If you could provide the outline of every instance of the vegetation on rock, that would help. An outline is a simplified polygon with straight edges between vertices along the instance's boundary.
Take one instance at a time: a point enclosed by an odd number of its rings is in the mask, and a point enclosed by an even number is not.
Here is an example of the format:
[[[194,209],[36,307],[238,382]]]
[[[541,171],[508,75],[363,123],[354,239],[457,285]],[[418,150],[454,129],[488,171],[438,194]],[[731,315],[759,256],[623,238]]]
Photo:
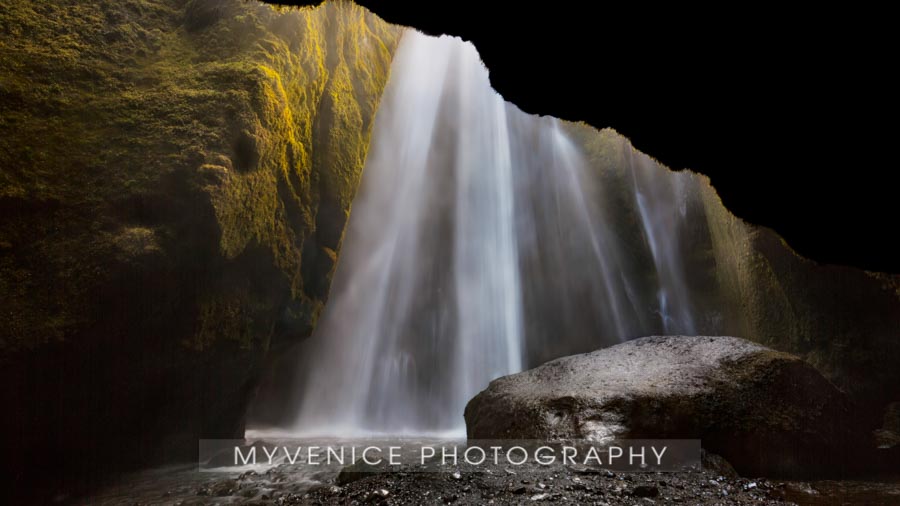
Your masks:
[[[674,172],[657,163],[658,177],[672,181],[681,178],[685,216],[679,226],[680,247],[690,292],[697,295],[694,311],[699,317],[697,332],[702,335],[735,335],[802,357],[853,398],[870,429],[880,424],[886,404],[900,399],[900,371],[895,364],[900,363],[900,292],[897,288],[900,276],[867,272],[849,267],[817,264],[796,254],[774,231],[744,222],[726,209],[707,176],[687,171]],[[586,124],[566,123],[567,130],[581,148],[604,188],[605,211],[614,216],[615,233],[634,249],[636,267],[629,277],[640,290],[656,289],[656,281],[645,277],[655,272],[650,259],[639,256],[646,248],[634,197],[635,190],[629,167],[637,157],[645,157],[627,139],[610,129],[598,130]]]
[[[38,456],[48,449],[64,452],[53,468],[63,469],[89,452],[100,461],[114,451],[142,464],[155,459],[191,458],[198,437],[240,437],[244,412],[269,353],[310,334],[326,299],[348,216],[365,161],[372,123],[402,28],[389,25],[353,3],[333,2],[304,11],[239,0],[103,0],[95,2],[22,0],[0,5],[0,309],[4,325],[0,327],[1,403],[10,413],[1,426],[13,441],[12,452]],[[806,359],[868,411],[864,414],[881,424],[881,405],[900,399],[899,347],[900,285],[897,277],[815,264],[797,256],[775,233],[746,224],[725,209],[706,177],[684,171],[677,176],[689,180],[683,245],[692,290],[707,294],[696,302],[709,333],[739,335]],[[623,242],[634,247],[627,274],[639,290],[653,290],[657,283],[637,214],[629,162],[641,154],[614,131],[564,123],[602,183],[605,206]],[[9,473],[35,472],[38,463],[23,462]]]
[[[0,342],[5,353],[75,336],[83,325],[95,320],[90,293],[108,286],[97,274],[109,271],[111,258],[121,263],[141,262],[177,248],[179,227],[198,225],[187,212],[213,212],[216,222],[202,224],[219,237],[218,255],[228,262],[255,246],[268,250],[291,288],[291,298],[309,308],[313,317],[324,296],[322,279],[302,279],[303,249],[313,255],[336,251],[363,165],[372,120],[400,31],[350,3],[331,3],[314,10],[278,9],[254,2],[166,1],[133,0],[122,2],[16,2],[0,11],[4,50],[0,62],[3,101],[0,194],[6,212],[2,224],[4,301],[9,323]],[[232,313],[214,291],[202,295],[200,330],[186,341],[200,349],[210,345],[207,320],[253,319],[247,312]]]
[[[138,441],[147,449],[164,437],[183,432],[181,440],[241,435],[243,411],[268,350],[309,335],[325,300],[344,227],[365,160],[372,122],[402,28],[387,24],[351,2],[331,2],[314,9],[292,9],[236,0],[136,0],[88,2],[5,2],[0,11],[0,297],[5,324],[0,331],[0,359],[4,364],[3,404],[14,413],[8,433],[54,440],[64,428],[76,447],[114,435],[107,446]],[[83,412],[110,417],[112,427],[97,427],[99,420],[79,420]]]

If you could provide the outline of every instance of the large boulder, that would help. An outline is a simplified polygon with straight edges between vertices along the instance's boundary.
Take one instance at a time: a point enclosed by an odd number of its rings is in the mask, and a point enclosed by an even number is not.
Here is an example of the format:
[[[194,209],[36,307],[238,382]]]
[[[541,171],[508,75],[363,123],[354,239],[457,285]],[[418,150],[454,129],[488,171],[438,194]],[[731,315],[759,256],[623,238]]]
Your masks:
[[[469,439],[576,439],[603,440],[631,438],[700,438],[705,450],[725,457],[740,474],[789,477],[843,474],[855,463],[855,448],[861,448],[864,439],[851,422],[854,412],[851,401],[811,366],[798,358],[736,337],[702,337],[672,336],[642,338],[590,353],[561,358],[524,372],[500,378],[471,400],[464,411]]]

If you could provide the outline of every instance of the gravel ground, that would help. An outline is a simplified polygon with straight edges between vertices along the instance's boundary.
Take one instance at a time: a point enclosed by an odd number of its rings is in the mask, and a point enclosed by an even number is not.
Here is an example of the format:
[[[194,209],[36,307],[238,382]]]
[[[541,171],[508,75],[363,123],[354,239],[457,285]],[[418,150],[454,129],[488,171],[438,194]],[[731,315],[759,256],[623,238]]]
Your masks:
[[[617,473],[573,467],[540,468],[536,467],[459,468],[453,472],[427,473],[411,468],[407,471],[377,474],[339,473],[339,467],[310,473],[306,468],[283,465],[266,470],[238,473],[201,473],[194,469],[152,470],[127,477],[101,493],[85,500],[80,504],[177,505],[242,504],[247,505],[429,505],[452,504],[460,505],[561,503],[565,504],[622,505],[680,504],[693,505],[771,505],[792,504],[815,506],[849,505],[894,506],[900,504],[900,478],[875,482],[843,481],[790,482],[736,477],[725,468],[705,467],[703,471],[674,473]]]
[[[756,505],[787,504],[782,500],[784,484],[738,478],[727,478],[708,471],[689,473],[637,473],[587,472],[562,467],[552,472],[517,468],[476,472],[434,473],[401,473],[374,475],[342,486],[334,485],[317,487],[300,496],[285,497],[282,504],[527,504],[544,502],[606,505],[646,505],[660,503],[708,504],[752,504]]]

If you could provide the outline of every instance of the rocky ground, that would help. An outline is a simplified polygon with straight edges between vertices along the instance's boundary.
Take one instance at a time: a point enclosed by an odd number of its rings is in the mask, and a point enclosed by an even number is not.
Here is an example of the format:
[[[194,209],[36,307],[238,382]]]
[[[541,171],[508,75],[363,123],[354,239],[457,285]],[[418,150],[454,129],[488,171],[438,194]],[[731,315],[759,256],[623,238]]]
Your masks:
[[[837,505],[849,504],[892,505],[900,503],[900,483],[850,482],[787,482],[724,476],[712,470],[690,473],[583,473],[568,467],[552,473],[541,471],[514,471],[443,474],[412,474],[378,475],[354,482],[341,487],[335,485],[316,487],[300,497],[289,496],[276,500],[283,504],[524,504],[543,502],[606,505],[647,505],[659,503],[700,504],[768,504]]]
[[[635,439],[648,436],[703,440],[702,467],[695,459],[670,469],[697,469],[689,472],[621,472],[605,467],[588,468],[563,461],[549,466],[530,461],[518,467],[508,461],[478,466],[443,466],[433,454],[429,459],[400,461],[406,464],[380,473],[372,466],[313,463],[264,466],[224,467],[235,458],[230,449],[201,458],[206,471],[190,468],[145,472],[125,479],[86,501],[92,504],[160,504],[183,505],[226,504],[324,505],[329,504],[526,504],[543,502],[604,505],[699,504],[900,505],[900,469],[895,451],[887,448],[849,451],[847,445],[867,443],[853,423],[850,400],[808,364],[792,356],[732,337],[649,337],[591,353],[558,359],[532,370],[498,379],[470,402],[466,410],[468,443],[481,440],[598,441],[601,435]],[[284,446],[390,446],[391,441],[296,439],[257,439],[243,450]],[[825,476],[870,476],[879,472],[879,481],[820,481]],[[460,443],[456,441],[424,438],[404,441],[407,450],[428,444]],[[883,430],[894,434],[893,421]],[[751,478],[764,475],[782,480]],[[811,468],[817,481],[808,481]]]
[[[357,481],[341,487],[335,485],[315,488],[302,497],[284,497],[284,504],[351,504],[368,503],[391,504],[512,504],[545,502],[583,504],[653,504],[659,502],[676,502],[690,504],[783,504],[783,485],[764,481],[725,477],[711,472],[687,473],[583,473],[568,468],[552,472],[503,469],[499,471],[473,473],[380,475]]]
[[[258,472],[250,471],[239,474],[205,473],[184,470],[156,471],[135,476],[87,500],[91,504],[159,504],[182,505],[231,504],[263,505],[392,504],[498,504],[563,503],[605,505],[646,505],[669,503],[697,505],[739,504],[769,505],[780,504],[819,505],[894,505],[900,503],[900,479],[884,482],[841,481],[797,482],[742,478],[730,473],[726,467],[707,465],[703,471],[688,473],[636,473],[590,472],[577,468],[519,468],[461,469],[445,473],[399,472],[365,476],[340,474],[335,469],[309,474],[289,466],[281,466]]]

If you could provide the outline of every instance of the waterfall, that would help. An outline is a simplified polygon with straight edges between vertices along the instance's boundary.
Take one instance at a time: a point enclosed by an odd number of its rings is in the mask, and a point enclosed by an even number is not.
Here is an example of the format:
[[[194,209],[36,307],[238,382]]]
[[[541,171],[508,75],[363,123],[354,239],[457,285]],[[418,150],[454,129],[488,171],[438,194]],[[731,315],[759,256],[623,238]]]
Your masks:
[[[432,38],[409,30],[400,42],[377,116],[361,186],[353,205],[329,301],[314,336],[301,347],[293,429],[305,433],[333,434],[462,432],[464,404],[493,379],[561,355],[593,349],[649,333],[696,331],[678,238],[688,192],[680,175],[661,181],[662,169],[622,141],[613,146],[623,153],[622,174],[610,173],[624,193],[606,185],[572,135],[570,126],[553,118],[532,116],[505,102],[490,86],[488,73],[472,45],[451,37]]]

